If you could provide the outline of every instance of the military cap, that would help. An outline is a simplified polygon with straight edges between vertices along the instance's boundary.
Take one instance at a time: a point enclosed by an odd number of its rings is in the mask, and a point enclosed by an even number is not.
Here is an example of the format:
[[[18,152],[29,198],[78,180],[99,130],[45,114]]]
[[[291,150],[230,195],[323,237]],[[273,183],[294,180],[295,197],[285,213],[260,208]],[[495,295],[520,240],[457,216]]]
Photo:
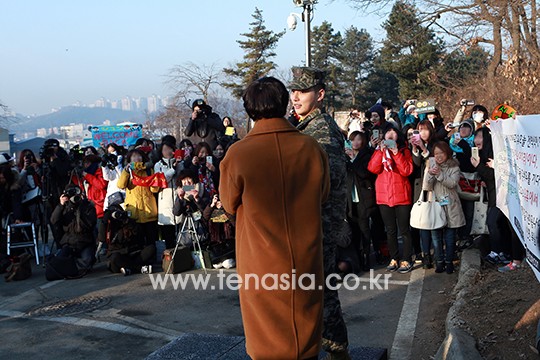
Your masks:
[[[325,73],[318,69],[311,67],[293,67],[292,70],[293,75],[293,79],[289,85],[290,90],[306,90],[317,85],[323,85],[324,83]]]

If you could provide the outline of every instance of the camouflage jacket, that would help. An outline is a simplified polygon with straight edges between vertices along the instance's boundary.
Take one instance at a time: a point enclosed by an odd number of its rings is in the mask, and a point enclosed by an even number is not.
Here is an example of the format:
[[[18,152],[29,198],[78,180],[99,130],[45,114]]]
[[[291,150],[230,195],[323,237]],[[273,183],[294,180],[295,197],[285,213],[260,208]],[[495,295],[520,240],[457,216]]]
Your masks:
[[[336,243],[335,235],[343,233],[344,220],[346,216],[347,192],[347,156],[344,150],[344,144],[345,138],[336,122],[330,115],[323,113],[318,108],[310,113],[307,117],[298,123],[297,128],[303,133],[315,138],[328,155],[330,172],[331,187],[328,200],[323,207],[323,226],[324,242]]]

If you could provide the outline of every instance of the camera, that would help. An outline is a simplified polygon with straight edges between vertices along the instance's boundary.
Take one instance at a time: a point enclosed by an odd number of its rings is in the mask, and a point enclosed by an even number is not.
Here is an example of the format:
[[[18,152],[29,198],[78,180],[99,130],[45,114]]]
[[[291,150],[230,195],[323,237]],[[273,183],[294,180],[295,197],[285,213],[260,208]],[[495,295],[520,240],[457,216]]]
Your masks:
[[[76,204],[81,202],[83,198],[80,187],[73,186],[64,190],[64,191],[61,196],[65,196],[69,198],[72,203]]]
[[[119,210],[112,212],[112,214],[111,215],[113,219],[123,222],[127,221],[129,219],[128,212]]]
[[[51,157],[55,155],[55,151],[54,147],[48,145],[44,145],[40,148],[39,153],[39,158],[45,161],[49,161]]]
[[[460,105],[463,106],[471,106],[475,105],[475,101],[474,100],[470,100],[464,99],[462,101],[461,99]]]
[[[107,155],[103,155],[101,163],[102,168],[103,167],[108,167],[109,169],[114,170],[117,165],[118,167],[118,159],[117,155],[113,154],[105,154]]]

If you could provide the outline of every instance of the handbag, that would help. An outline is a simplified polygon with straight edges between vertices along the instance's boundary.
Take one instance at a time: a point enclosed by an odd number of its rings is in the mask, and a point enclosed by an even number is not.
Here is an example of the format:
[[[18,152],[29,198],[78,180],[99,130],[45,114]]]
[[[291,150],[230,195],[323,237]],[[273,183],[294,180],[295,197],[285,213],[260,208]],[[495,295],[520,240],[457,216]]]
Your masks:
[[[447,223],[446,214],[443,208],[439,202],[433,200],[433,192],[424,190],[423,189],[417,202],[413,204],[410,216],[410,223],[411,227],[424,230],[433,230],[443,228]]]
[[[123,192],[118,191],[113,193],[107,197],[109,207],[113,205],[119,205],[125,202],[125,196]]]
[[[461,172],[461,176],[458,185],[457,190],[459,197],[463,200],[474,201],[478,201],[480,198],[480,190],[482,186],[482,181],[479,176],[476,172],[473,173]]]
[[[473,218],[472,223],[470,235],[480,235],[489,234],[487,223],[487,215],[488,209],[487,194],[484,186],[480,186],[480,197],[478,201],[475,201],[474,206]]]

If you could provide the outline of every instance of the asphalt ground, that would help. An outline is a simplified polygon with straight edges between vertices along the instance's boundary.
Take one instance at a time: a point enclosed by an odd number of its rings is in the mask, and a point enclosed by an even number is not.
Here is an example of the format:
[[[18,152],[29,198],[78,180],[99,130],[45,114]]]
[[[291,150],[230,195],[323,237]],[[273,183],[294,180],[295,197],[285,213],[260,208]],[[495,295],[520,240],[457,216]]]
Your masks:
[[[45,279],[44,268],[33,263],[33,277],[17,282],[0,282],[0,359],[55,359],[60,358],[89,359],[142,359],[183,334],[193,333],[243,336],[241,314],[237,291],[226,288],[224,279],[235,274],[234,270],[208,270],[209,287],[205,290],[197,289],[191,281],[184,289],[174,289],[169,281],[164,290],[155,289],[149,274],[137,274],[125,277],[120,274],[112,274],[106,269],[105,262],[97,263],[91,273],[80,279],[49,282]],[[348,328],[350,345],[388,349],[391,359],[427,359],[435,353],[444,336],[444,322],[449,305],[450,294],[458,275],[434,274],[433,270],[416,269],[407,274],[392,273],[385,287],[384,281],[385,269],[382,265],[371,274],[371,279],[380,274],[377,284],[370,282],[370,273],[347,279],[339,291],[345,320]],[[203,270],[194,270],[181,274],[185,276],[204,275]],[[154,279],[159,274],[160,266],[156,265]]]

